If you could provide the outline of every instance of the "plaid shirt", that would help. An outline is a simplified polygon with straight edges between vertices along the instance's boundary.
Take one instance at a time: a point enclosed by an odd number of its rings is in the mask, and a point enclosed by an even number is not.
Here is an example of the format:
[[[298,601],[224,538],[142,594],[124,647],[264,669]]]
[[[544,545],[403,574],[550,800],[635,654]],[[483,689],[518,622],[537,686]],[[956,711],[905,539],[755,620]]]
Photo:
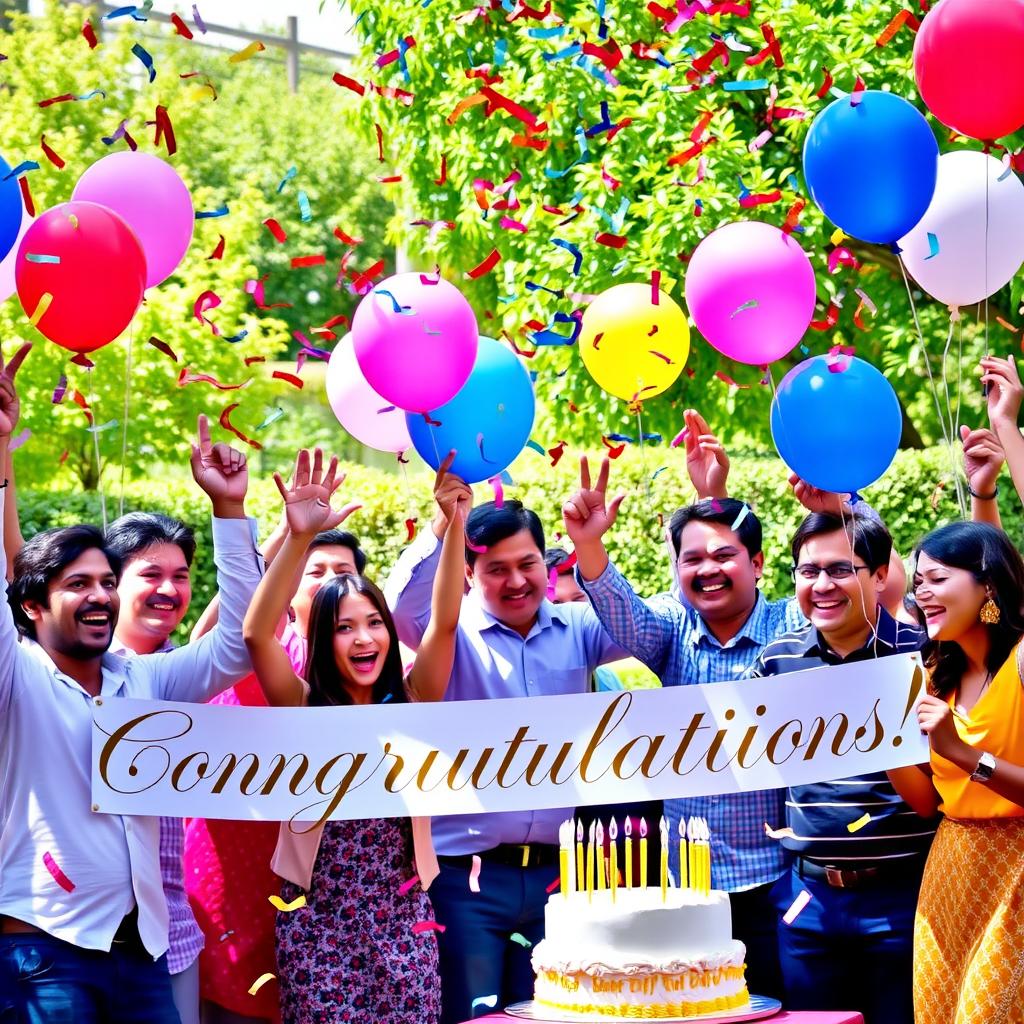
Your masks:
[[[753,611],[739,632],[723,646],[709,631],[697,613],[662,594],[646,602],[637,596],[622,575],[611,564],[597,580],[587,582],[576,574],[600,619],[613,640],[658,674],[663,686],[686,685],[729,681],[747,677],[765,646],[781,634],[806,624],[794,599],[769,602],[758,592]],[[679,821],[695,815],[707,818],[711,832],[712,858],[712,883],[715,889],[736,892],[772,882],[784,873],[787,857],[778,843],[765,836],[764,825],[779,829],[785,821],[784,789],[665,800],[665,811],[671,835],[675,836]],[[670,865],[675,877],[679,877],[677,843],[670,844]]]

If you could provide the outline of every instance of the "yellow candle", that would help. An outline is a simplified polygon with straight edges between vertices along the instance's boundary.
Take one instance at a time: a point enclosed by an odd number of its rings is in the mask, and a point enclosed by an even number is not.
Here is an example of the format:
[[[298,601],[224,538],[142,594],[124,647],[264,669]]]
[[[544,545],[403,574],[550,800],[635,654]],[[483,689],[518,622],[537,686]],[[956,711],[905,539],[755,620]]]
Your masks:
[[[617,839],[618,832],[616,821],[612,818],[609,829],[610,856],[609,879],[609,885],[611,892],[611,897],[613,904],[616,900],[616,896],[618,884],[618,872]]]
[[[571,822],[565,821],[559,826],[559,884],[564,900],[569,898],[569,871],[570,857],[569,844],[571,840]]]
[[[668,873],[668,848],[667,825],[664,817],[662,816],[659,829],[660,847],[660,878],[662,901],[667,903]]]
[[[588,839],[586,847],[586,889],[588,897],[588,901],[592,901],[592,897],[594,884],[594,823],[592,822],[589,830]]]
[[[688,867],[689,887],[695,891],[699,889],[698,866],[694,832],[694,819],[691,817],[687,822],[685,830],[688,842],[687,849],[688,856],[687,859]]]
[[[648,872],[647,867],[648,863],[647,840],[647,824],[645,818],[641,817],[639,827],[640,839],[639,843],[640,857],[640,887],[645,890],[648,886]]]
[[[702,818],[701,825],[704,844],[705,869],[704,873],[705,889],[705,894],[709,896],[711,889],[711,861],[710,830],[706,819]]]
[[[575,850],[576,875],[575,880],[575,891],[582,891],[584,882],[584,857],[582,821],[577,819]]]
[[[604,828],[602,824],[599,820],[596,825],[596,840],[595,845],[597,861],[597,891],[604,891],[605,886]]]
[[[626,888],[632,888],[633,882],[632,859],[632,828],[630,818],[627,816],[624,823],[625,845],[625,884]]]
[[[688,861],[688,853],[686,844],[684,824],[681,818],[678,825],[679,865],[680,881],[679,879],[680,888],[687,888],[692,887],[692,878]]]

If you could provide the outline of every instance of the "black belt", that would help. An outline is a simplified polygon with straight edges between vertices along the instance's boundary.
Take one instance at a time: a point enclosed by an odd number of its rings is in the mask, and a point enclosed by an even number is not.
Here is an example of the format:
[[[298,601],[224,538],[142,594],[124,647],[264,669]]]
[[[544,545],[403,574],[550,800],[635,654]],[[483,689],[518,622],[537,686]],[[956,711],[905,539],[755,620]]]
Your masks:
[[[134,907],[122,920],[112,940],[112,950],[117,949],[123,952],[138,953],[149,956],[138,930],[138,908]]]
[[[528,868],[557,865],[559,861],[559,846],[551,844],[500,844],[495,847],[480,851],[476,854],[482,861],[502,864],[520,868]],[[472,867],[473,854],[451,856],[439,855],[438,861],[449,866]]]
[[[830,887],[851,889],[882,882],[904,878],[920,878],[924,868],[924,859],[916,856],[878,865],[855,868],[841,868],[816,862],[799,855],[796,860],[797,873],[802,877],[807,877],[825,881]]]

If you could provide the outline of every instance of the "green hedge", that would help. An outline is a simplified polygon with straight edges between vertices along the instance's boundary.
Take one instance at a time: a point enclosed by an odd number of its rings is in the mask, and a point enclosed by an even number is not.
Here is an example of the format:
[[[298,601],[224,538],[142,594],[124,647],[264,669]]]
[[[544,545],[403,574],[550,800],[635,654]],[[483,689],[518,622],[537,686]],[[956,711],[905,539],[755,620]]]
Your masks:
[[[613,463],[611,487],[628,493],[610,542],[612,557],[642,594],[668,589],[671,576],[658,513],[668,514],[694,496],[685,474],[682,452],[661,446],[629,451]],[[419,516],[419,528],[427,528],[433,473],[409,466],[409,477],[353,464],[343,489],[347,501],[357,497],[364,505],[346,524],[360,537],[368,556],[370,574],[381,581],[406,542],[406,517]],[[907,556],[916,539],[932,528],[958,516],[948,451],[900,452],[884,479],[864,493],[891,528],[899,551]],[[730,493],[750,502],[765,526],[766,571],[762,589],[771,598],[789,592],[788,541],[804,513],[787,488],[785,467],[774,457],[735,457],[730,478]],[[194,576],[194,599],[189,624],[213,594],[214,578],[210,543],[208,502],[190,480],[128,484],[125,493],[125,510],[148,509],[175,515],[195,527],[199,543]],[[561,527],[560,505],[577,485],[577,467],[568,455],[553,469],[548,460],[528,450],[511,469],[516,485],[506,488],[506,495],[520,498],[540,514],[552,543]],[[26,537],[46,527],[100,519],[100,499],[96,493],[59,494],[54,491],[38,490],[19,493],[22,528]],[[271,480],[257,480],[252,483],[249,506],[266,535],[280,511],[280,499]],[[1000,502],[1004,526],[1015,543],[1022,535],[1024,520],[1017,497],[1005,474]],[[108,519],[118,514],[119,498],[108,496]],[[489,485],[477,486],[478,501],[492,497]]]

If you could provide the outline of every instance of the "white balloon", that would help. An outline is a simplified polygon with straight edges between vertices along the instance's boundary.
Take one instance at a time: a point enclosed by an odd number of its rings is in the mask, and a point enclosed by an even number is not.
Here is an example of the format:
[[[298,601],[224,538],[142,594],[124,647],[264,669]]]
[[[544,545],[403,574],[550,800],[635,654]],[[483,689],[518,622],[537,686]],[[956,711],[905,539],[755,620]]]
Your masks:
[[[0,302],[4,302],[13,295],[16,289],[15,272],[18,252],[25,233],[35,220],[23,207],[22,217],[17,239],[9,252],[0,263]]]
[[[1024,185],[1013,171],[992,156],[976,151],[955,151],[939,156],[937,182],[932,202],[918,224],[898,242],[906,269],[923,290],[942,302],[952,306],[966,306],[981,301],[1008,284],[1024,261]]]

